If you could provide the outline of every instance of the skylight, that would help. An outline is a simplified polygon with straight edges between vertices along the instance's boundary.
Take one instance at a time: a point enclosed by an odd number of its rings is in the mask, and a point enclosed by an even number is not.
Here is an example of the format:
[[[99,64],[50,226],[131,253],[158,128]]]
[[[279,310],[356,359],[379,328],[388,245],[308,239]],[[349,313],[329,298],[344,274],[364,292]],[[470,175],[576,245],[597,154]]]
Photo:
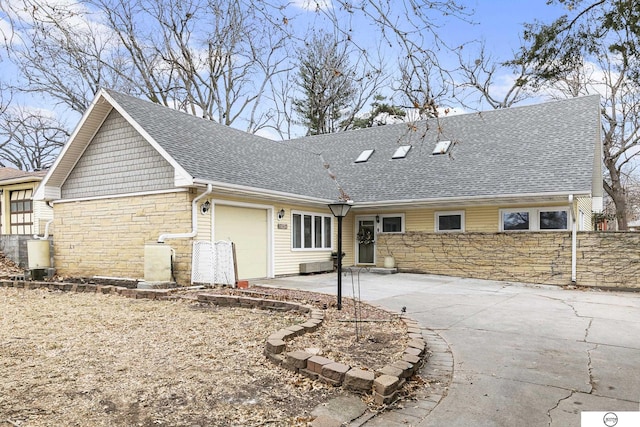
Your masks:
[[[411,145],[407,145],[403,146],[400,146],[395,152],[392,157],[392,159],[396,159],[405,158],[410,150],[411,149]]]
[[[451,141],[447,140],[449,141],[438,141],[432,153],[434,155],[446,154],[451,145]]]
[[[355,163],[359,163],[368,161],[371,156],[375,150],[373,149],[367,149],[369,150],[364,150],[355,161]]]

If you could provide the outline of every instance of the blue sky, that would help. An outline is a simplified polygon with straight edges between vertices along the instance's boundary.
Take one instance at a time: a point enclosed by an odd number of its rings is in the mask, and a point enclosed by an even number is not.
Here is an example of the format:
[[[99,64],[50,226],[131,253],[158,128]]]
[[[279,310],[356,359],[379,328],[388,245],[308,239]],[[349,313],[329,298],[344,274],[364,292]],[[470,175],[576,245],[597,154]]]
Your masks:
[[[547,5],[547,0],[468,0],[463,3],[476,11],[471,18],[477,25],[470,25],[450,20],[445,28],[447,35],[454,38],[459,42],[472,39],[484,39],[491,52],[501,59],[508,59],[509,55],[520,46],[519,35],[522,31],[522,24],[537,20],[548,23],[565,13],[565,9],[557,5]]]
[[[441,37],[452,45],[459,44],[473,40],[484,40],[488,51],[494,59],[502,61],[510,59],[513,51],[520,46],[519,36],[522,30],[522,24],[536,19],[546,22],[550,22],[564,12],[563,7],[546,5],[546,0],[456,0],[475,12],[468,19],[476,24],[466,23],[454,18],[444,18],[433,15],[440,25]],[[321,20],[315,12],[298,8],[294,13],[298,14],[296,22],[300,27],[317,28],[322,25]],[[353,30],[357,37],[367,37],[367,28],[353,22]],[[389,0],[393,11],[402,9],[402,0]],[[2,74],[10,70],[7,62],[0,64]],[[396,67],[395,58],[387,58],[389,67]],[[331,1],[329,0],[294,0],[294,3],[308,1]],[[473,46],[466,50],[473,59]],[[46,108],[45,104],[40,106],[41,100],[37,100],[36,105],[41,108]],[[78,0],[62,0],[63,3],[73,3]],[[442,59],[455,61],[455,57],[449,56]],[[508,85],[510,80],[505,76],[503,84]],[[46,0],[55,2],[61,0]]]

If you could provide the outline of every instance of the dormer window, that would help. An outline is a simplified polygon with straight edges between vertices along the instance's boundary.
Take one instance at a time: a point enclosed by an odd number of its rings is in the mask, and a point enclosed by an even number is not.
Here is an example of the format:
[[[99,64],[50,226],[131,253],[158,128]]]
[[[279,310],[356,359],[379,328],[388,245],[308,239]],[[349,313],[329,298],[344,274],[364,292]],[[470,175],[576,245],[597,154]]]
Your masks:
[[[403,146],[400,146],[395,152],[392,157],[392,159],[396,159],[405,158],[410,150],[411,149],[411,145],[407,145]]]
[[[447,141],[438,141],[432,153],[432,155],[437,155],[446,154],[449,149],[451,145],[451,140],[447,140]]]
[[[367,149],[369,150],[364,150],[355,161],[355,163],[360,163],[367,162],[375,150],[373,149]]]

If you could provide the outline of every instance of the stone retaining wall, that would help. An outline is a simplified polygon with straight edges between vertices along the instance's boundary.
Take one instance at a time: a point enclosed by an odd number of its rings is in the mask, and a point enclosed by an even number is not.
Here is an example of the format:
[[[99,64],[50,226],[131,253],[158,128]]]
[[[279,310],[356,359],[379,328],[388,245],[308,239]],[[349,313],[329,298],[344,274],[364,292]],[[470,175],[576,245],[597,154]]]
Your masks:
[[[418,371],[426,356],[427,347],[418,324],[410,319],[402,319],[408,329],[409,341],[401,359],[387,365],[378,371],[355,368],[320,356],[301,351],[286,352],[286,341],[306,333],[315,331],[321,326],[324,319],[323,311],[315,308],[290,302],[276,301],[267,299],[209,294],[198,294],[198,301],[225,306],[236,306],[283,310],[293,310],[310,315],[309,319],[301,324],[289,326],[273,333],[266,339],[264,351],[266,357],[275,364],[302,375],[358,393],[373,393],[376,404],[388,404],[396,399],[400,389],[408,379]]]
[[[387,404],[397,399],[400,389],[407,379],[416,373],[423,363],[427,353],[427,347],[418,324],[412,320],[406,318],[402,319],[407,326],[410,339],[401,359],[390,364],[375,372],[369,370],[354,368],[338,362],[302,351],[286,352],[286,341],[305,333],[315,331],[322,325],[324,318],[324,311],[293,302],[229,295],[220,295],[206,292],[196,294],[197,302],[231,307],[255,308],[282,311],[296,311],[309,316],[308,320],[300,324],[287,327],[273,333],[265,341],[264,354],[272,362],[296,373],[359,393],[372,393],[377,404]],[[73,292],[88,292],[119,295],[130,298],[165,299],[173,297],[175,293],[183,292],[185,288],[161,289],[134,289],[118,286],[77,283],[41,282],[18,280],[0,280],[0,286],[30,289],[47,288],[53,290]]]
[[[381,234],[378,239],[378,260],[389,254],[393,254],[399,271],[448,275],[484,279],[563,285],[571,284],[571,232],[501,233],[442,233],[408,232],[404,234]],[[640,288],[640,233],[628,232],[603,233],[598,232],[578,232],[577,237],[577,258],[576,285],[607,288]]]

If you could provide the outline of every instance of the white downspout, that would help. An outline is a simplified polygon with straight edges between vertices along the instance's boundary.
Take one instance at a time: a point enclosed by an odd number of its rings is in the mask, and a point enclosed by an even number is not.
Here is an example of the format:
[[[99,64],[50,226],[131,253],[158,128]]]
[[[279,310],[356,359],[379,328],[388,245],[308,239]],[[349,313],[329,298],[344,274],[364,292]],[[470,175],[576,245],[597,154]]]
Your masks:
[[[47,240],[49,236],[49,228],[50,224],[55,220],[51,219],[47,221],[45,225],[45,229],[44,236],[39,236],[36,234],[33,235],[33,238],[39,240]]]
[[[205,192],[197,197],[192,201],[192,231],[187,233],[173,233],[161,234],[158,238],[157,243],[164,243],[166,239],[191,238],[196,237],[198,229],[197,224],[197,216],[198,212],[197,203],[203,198],[212,193],[212,185],[207,183],[207,188]]]
[[[571,216],[572,226],[571,262],[571,279],[572,283],[576,283],[577,279],[577,272],[576,274],[577,266],[577,224],[575,211],[573,203],[574,199],[573,195],[569,195],[568,198]]]

